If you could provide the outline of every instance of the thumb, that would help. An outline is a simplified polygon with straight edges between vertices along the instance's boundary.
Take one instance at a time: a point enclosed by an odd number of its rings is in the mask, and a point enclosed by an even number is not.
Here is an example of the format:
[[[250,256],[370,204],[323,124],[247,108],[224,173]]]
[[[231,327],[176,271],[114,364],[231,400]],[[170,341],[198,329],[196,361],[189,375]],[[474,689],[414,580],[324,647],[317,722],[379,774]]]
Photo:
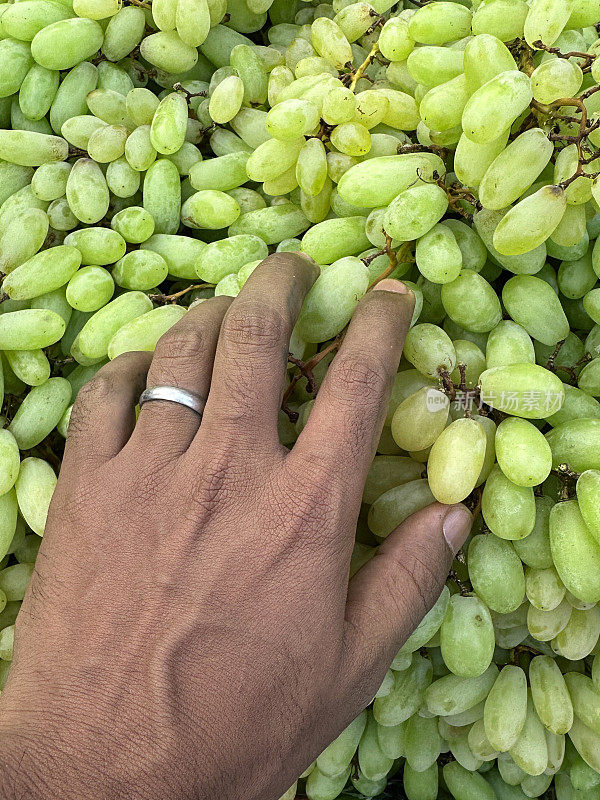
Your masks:
[[[346,610],[346,640],[351,660],[363,675],[387,669],[394,656],[438,598],[447,577],[454,556],[469,535],[473,519],[468,509],[461,504],[451,506],[435,503],[413,514],[392,532],[379,547],[374,557],[350,579]]]

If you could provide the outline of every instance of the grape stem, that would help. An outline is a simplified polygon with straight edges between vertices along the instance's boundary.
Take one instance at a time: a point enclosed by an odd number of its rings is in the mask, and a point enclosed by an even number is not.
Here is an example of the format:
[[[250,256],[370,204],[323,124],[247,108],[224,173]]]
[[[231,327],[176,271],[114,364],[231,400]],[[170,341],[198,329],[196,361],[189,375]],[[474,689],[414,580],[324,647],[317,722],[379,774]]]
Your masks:
[[[175,91],[179,91],[185,94],[187,102],[189,103],[190,99],[196,97],[207,97],[208,95],[207,91],[193,92],[188,91],[180,82],[176,82],[172,87]]]
[[[562,370],[568,374],[572,383],[576,385],[577,379],[576,368],[585,364],[592,360],[592,356],[590,353],[586,353],[574,364],[570,366],[564,365],[556,365],[555,361],[566,340],[563,339],[557,343],[553,352],[549,357],[546,363],[545,368],[552,372],[556,373],[558,370]]]
[[[167,303],[174,302],[179,298],[183,296],[189,292],[197,289],[214,288],[212,284],[204,283],[199,284],[194,284],[189,286],[184,289],[170,295],[166,295],[161,293],[148,295],[152,301],[165,304]]]
[[[578,51],[572,51],[564,53],[558,48],[545,45],[540,39],[532,43],[535,48],[558,56],[559,58],[568,59],[572,57],[583,59],[585,62],[583,66],[581,66],[582,72],[586,72],[590,70],[591,66],[597,55]]]
[[[365,72],[375,59],[379,53],[379,46],[377,41],[372,46],[370,51],[367,57],[354,73],[349,86],[350,90],[354,91],[357,83],[363,76]]]
[[[550,472],[558,477],[560,487],[559,490],[559,501],[566,501],[572,498],[576,495],[576,483],[580,475],[574,471],[565,463],[559,465]]]

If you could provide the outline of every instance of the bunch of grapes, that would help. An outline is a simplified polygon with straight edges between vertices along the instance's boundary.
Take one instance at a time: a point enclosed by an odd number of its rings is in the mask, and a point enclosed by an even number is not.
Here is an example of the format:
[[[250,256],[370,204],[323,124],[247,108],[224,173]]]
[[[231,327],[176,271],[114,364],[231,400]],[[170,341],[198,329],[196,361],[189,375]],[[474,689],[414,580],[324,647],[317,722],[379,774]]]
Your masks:
[[[14,626],[43,533],[73,403],[79,390],[108,360],[131,350],[153,350],[159,338],[193,306],[216,294],[235,295],[268,252],[303,251],[323,269],[304,304],[290,344],[289,381],[280,412],[280,441],[293,447],[359,298],[385,277],[401,278],[415,293],[415,312],[378,449],[367,480],[351,569],[358,571],[397,524],[433,501],[469,504],[475,525],[436,604],[396,655],[373,702],[316,760],[284,797],[314,800],[405,796],[410,800],[519,800],[536,797],[577,800],[600,799],[600,192],[600,0],[372,0],[20,0],[0,4],[0,317],[0,686],[4,685],[12,659]]]

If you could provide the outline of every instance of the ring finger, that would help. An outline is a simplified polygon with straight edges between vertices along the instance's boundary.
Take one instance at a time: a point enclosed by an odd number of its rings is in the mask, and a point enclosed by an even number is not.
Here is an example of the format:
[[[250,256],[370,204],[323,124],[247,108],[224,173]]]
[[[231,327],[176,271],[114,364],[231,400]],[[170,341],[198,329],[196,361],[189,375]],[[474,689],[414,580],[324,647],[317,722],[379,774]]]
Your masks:
[[[219,296],[206,301],[191,310],[158,341],[148,373],[146,388],[165,386],[178,388],[199,395],[205,402],[209,392],[216,348],[222,321],[227,310],[232,301],[231,297]],[[176,402],[164,400],[152,400],[144,403],[131,442],[133,448],[145,442],[155,443],[159,436],[162,445],[161,452],[166,461],[185,452],[198,430],[202,417],[193,410]]]

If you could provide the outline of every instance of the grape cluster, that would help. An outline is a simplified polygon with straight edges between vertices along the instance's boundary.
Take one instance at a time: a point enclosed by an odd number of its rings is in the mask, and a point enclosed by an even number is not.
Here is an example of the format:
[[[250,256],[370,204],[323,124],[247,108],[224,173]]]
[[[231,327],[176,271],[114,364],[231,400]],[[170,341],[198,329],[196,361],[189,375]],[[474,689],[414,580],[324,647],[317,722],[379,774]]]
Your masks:
[[[280,413],[280,441],[291,447],[309,416],[316,392],[360,297],[384,277],[400,278],[414,291],[416,306],[381,439],[366,484],[352,563],[353,574],[376,552],[377,545],[406,517],[434,501],[471,505],[475,527],[437,602],[396,656],[372,704],[325,750],[284,797],[322,799],[405,795],[408,800],[514,800],[543,796],[560,800],[600,799],[600,225],[600,0],[359,1],[241,0],[19,0],[0,4],[0,385],[3,398],[0,439],[0,686],[4,685],[12,658],[14,626],[41,540],[74,398],[101,366],[125,351],[147,350],[194,305],[216,294],[236,295],[259,262],[273,251],[305,251],[323,268],[306,300],[290,344],[289,382]]]

